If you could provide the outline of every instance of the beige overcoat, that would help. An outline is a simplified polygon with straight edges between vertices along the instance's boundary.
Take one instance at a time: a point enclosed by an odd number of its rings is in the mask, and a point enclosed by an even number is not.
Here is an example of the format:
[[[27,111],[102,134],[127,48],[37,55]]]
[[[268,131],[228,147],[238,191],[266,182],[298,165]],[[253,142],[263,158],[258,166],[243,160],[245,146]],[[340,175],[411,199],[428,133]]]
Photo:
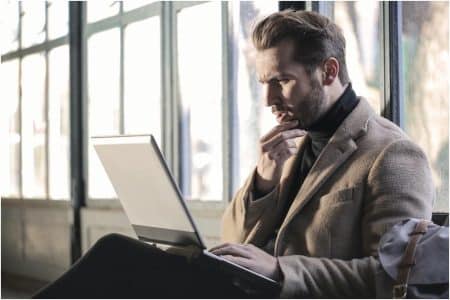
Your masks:
[[[361,98],[359,103],[341,124],[318,157],[304,181],[277,233],[274,255],[278,257],[283,277],[281,297],[375,297],[376,284],[375,273],[380,271],[378,262],[375,258],[380,237],[394,223],[409,217],[430,219],[435,195],[430,168],[423,151],[409,139],[407,135],[393,123],[377,115],[365,99]],[[274,191],[262,198],[249,201],[249,193],[253,188],[255,170],[237,193],[224,214],[222,226],[222,238],[225,242],[248,243],[263,247],[275,230],[277,221],[281,218],[282,207],[293,181],[292,170],[298,167],[304,143],[301,143],[299,154],[285,162],[280,182]]]

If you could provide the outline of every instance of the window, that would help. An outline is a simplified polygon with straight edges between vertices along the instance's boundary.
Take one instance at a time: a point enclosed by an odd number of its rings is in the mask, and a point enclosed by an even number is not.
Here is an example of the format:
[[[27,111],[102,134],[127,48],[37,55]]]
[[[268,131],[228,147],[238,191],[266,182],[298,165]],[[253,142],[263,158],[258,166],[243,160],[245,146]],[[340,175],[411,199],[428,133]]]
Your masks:
[[[221,2],[209,2],[208,3],[187,7],[177,11],[177,36],[179,84],[180,93],[182,137],[183,142],[181,151],[183,192],[187,198],[196,199],[222,200],[223,175],[222,120],[222,62],[222,41]],[[208,41],[203,46],[201,41]],[[200,17],[203,22],[198,22]],[[201,40],[196,38],[201,35]]]
[[[401,38],[403,53],[403,80],[405,94],[404,98],[405,128],[410,137],[425,151],[432,169],[433,178],[436,186],[437,198],[434,210],[448,212],[448,201],[449,197],[448,188],[449,179],[448,175],[449,157],[449,133],[448,129],[449,115],[449,55],[449,8],[447,2],[406,2],[401,4],[403,16]]]
[[[350,2],[342,1],[344,2],[334,2],[333,9],[334,20],[339,27],[340,25],[346,40],[346,60],[347,68],[352,85],[357,94],[366,98],[376,112],[381,114],[381,104],[384,102],[383,97],[383,77],[384,75],[382,49],[383,49],[382,36],[382,6],[380,2],[373,1],[369,2],[364,2],[360,1]]]
[[[6,183],[1,195],[10,198],[69,199],[69,75],[68,22],[68,9],[67,2],[25,2],[3,1],[1,10],[7,12],[6,18],[2,18],[2,27],[5,33],[2,38],[2,80],[6,89],[2,90],[7,117],[2,119],[6,132],[2,131],[1,135],[8,144],[7,155],[3,158],[2,165],[9,166],[2,170],[1,176],[2,182]]]
[[[85,39],[87,46],[87,69],[88,137],[105,135],[132,134],[153,134],[160,145],[161,142],[161,75],[160,52],[161,42],[160,27],[161,3],[149,1],[137,1],[135,6],[125,5],[125,2],[102,2],[95,1],[87,3],[87,19]],[[116,199],[116,194],[98,157],[94,150],[91,142],[88,138],[88,199]]]

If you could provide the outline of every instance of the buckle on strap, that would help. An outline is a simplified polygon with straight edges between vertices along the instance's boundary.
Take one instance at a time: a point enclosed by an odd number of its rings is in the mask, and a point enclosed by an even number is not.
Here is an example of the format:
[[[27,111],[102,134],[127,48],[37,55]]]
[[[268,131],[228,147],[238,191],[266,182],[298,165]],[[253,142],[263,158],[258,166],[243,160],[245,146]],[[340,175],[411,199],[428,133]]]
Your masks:
[[[405,299],[407,295],[407,289],[408,285],[406,284],[397,284],[393,286],[393,298],[396,299]]]

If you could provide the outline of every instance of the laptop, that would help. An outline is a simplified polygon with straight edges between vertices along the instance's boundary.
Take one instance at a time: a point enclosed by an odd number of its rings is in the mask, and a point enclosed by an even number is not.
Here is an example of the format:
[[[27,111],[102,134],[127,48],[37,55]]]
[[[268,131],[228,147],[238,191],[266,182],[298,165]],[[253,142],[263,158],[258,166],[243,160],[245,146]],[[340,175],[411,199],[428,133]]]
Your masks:
[[[257,289],[279,289],[279,283],[265,276],[229,261],[208,251],[192,216],[155,140],[152,135],[123,135],[121,136],[106,136],[92,137],[94,148],[112,184],[130,222],[138,238],[144,242],[181,247],[194,247],[199,249],[200,257],[202,261],[208,260],[207,265],[220,270]]]

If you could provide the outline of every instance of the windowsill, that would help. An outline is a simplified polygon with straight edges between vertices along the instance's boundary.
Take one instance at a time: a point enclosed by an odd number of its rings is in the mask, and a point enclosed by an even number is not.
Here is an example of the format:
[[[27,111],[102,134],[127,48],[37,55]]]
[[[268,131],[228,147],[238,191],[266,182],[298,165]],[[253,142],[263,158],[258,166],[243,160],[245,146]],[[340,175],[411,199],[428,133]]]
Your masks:
[[[68,200],[51,200],[40,198],[17,198],[1,197],[1,206],[21,206],[41,208],[62,208],[66,209],[71,207],[71,202]]]
[[[204,215],[214,217],[221,216],[228,204],[224,201],[216,201],[194,200],[186,201],[188,207],[193,214],[200,212]],[[85,205],[89,208],[100,209],[122,209],[122,205],[118,199],[88,199]]]

